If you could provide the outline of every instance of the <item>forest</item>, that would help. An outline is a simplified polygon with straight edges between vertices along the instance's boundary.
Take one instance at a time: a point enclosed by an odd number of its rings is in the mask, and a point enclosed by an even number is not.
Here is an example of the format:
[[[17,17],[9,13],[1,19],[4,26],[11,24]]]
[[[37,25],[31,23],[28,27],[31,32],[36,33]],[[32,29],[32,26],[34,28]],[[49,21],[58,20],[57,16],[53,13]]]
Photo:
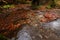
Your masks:
[[[0,40],[60,40],[60,0],[0,0]]]

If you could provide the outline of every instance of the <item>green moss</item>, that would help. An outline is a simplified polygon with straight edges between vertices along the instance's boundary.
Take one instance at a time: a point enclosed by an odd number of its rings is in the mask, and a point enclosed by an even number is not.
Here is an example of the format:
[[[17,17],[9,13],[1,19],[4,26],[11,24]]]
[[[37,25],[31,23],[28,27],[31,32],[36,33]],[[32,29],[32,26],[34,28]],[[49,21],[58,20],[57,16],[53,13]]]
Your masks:
[[[6,37],[1,34],[0,35],[0,40],[8,40]]]
[[[12,7],[13,9],[14,5],[5,5],[1,8],[8,8]]]

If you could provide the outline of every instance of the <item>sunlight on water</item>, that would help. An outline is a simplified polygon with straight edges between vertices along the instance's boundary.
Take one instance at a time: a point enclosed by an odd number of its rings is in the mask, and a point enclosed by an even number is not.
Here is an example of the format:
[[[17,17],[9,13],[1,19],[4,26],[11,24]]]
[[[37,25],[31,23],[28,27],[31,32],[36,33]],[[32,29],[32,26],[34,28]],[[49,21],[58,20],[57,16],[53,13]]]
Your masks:
[[[59,23],[57,22],[52,22],[52,27],[55,28],[59,27]]]
[[[51,28],[53,28],[57,30],[60,30],[60,19],[57,20],[50,23]]]
[[[51,28],[53,30],[60,30],[60,19],[57,19],[57,20],[47,23],[44,24],[46,25],[42,25],[46,27],[44,28],[48,28],[46,29]]]

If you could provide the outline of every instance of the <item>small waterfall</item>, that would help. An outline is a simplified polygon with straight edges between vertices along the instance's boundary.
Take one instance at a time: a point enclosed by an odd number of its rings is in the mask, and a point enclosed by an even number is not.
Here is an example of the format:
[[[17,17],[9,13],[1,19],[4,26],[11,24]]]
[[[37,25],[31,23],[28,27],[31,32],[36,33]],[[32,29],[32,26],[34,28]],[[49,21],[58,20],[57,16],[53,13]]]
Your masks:
[[[17,37],[17,39],[15,40],[32,40],[32,39],[27,29],[27,25],[26,28],[24,25],[24,28],[18,32]]]
[[[57,19],[57,20],[47,23],[46,22],[43,26],[47,29],[49,28],[54,31],[55,31],[55,32],[59,37],[60,35],[60,19]]]

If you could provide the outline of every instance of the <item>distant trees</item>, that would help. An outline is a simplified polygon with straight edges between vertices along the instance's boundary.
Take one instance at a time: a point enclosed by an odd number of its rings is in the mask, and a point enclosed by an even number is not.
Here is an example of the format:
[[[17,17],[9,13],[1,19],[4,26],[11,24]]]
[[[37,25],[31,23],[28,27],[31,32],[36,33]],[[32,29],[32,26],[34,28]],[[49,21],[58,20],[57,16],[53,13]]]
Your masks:
[[[15,3],[15,0],[1,0],[0,3],[0,5],[6,4],[10,4]]]
[[[13,4],[24,3],[27,1],[32,1],[30,0],[0,0],[0,4],[4,3],[5,4]]]
[[[32,7],[35,8],[36,8],[41,5],[51,5],[49,6],[53,7],[57,6],[55,5],[60,6],[60,0],[0,0],[0,5],[3,4],[1,5],[6,4],[15,4],[22,3],[26,3],[26,1],[32,1]]]
[[[50,5],[51,7],[55,7],[56,3],[55,5],[55,0],[32,0],[32,7],[33,5],[36,9],[36,6],[45,5]]]

